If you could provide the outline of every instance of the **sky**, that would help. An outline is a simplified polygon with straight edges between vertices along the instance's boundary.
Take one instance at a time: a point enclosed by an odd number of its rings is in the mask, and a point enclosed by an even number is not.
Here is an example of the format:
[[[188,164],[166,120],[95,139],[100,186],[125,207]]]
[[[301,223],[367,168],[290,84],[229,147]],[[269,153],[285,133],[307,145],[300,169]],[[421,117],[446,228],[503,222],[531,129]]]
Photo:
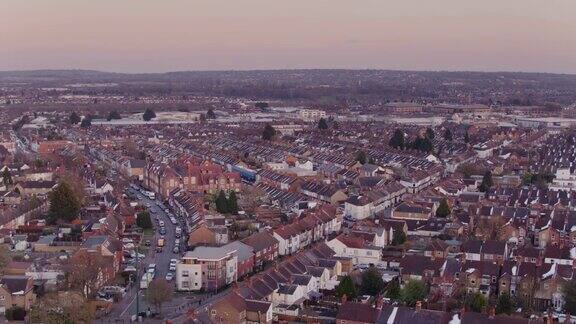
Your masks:
[[[158,72],[192,70],[225,70],[325,68],[423,70],[510,71],[576,73],[576,0],[0,0],[0,70],[63,69],[88,69],[116,72]]]

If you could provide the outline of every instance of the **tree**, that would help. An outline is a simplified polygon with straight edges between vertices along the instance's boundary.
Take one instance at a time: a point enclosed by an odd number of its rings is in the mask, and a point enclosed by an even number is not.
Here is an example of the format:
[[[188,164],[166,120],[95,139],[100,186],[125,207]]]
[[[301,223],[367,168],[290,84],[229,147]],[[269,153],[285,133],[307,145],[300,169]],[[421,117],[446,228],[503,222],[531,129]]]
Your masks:
[[[114,110],[110,112],[107,118],[108,121],[110,121],[114,119],[117,120],[121,119],[121,117],[119,113],[115,110]]]
[[[49,221],[53,223],[58,220],[62,220],[66,222],[69,222],[77,218],[81,205],[68,182],[63,181],[49,194],[50,206],[48,216]]]
[[[137,217],[136,222],[137,226],[143,229],[151,229],[153,226],[149,211],[142,211],[137,214]]]
[[[419,280],[409,280],[405,285],[401,291],[401,298],[404,304],[410,307],[414,307],[417,301],[421,301],[425,299],[427,295],[427,290],[426,286],[424,282]]]
[[[2,176],[3,182],[5,186],[8,186],[13,184],[13,180],[10,173],[9,169],[6,167],[5,166],[3,173],[2,171]]]
[[[338,285],[335,290],[337,296],[341,297],[345,295],[350,298],[354,298],[357,296],[358,292],[357,288],[349,274],[342,279]]]
[[[562,288],[562,294],[565,302],[564,307],[564,311],[572,315],[576,315],[576,279],[572,279],[572,280],[565,282],[564,286]]]
[[[401,290],[400,283],[398,279],[395,279],[391,280],[386,288],[385,295],[386,298],[390,298],[392,300],[399,300],[401,297]]]
[[[425,152],[431,152],[433,149],[433,144],[429,138],[427,137],[422,138],[421,136],[418,136],[410,145],[412,149],[413,149]]]
[[[328,125],[325,119],[324,118],[320,118],[319,122],[318,123],[318,129],[323,130],[324,130],[328,129]]]
[[[466,297],[465,301],[465,305],[471,310],[474,312],[478,312],[479,313],[483,311],[487,306],[487,302],[483,295],[481,293],[477,292],[476,293],[470,294]]]
[[[72,112],[69,117],[69,123],[73,125],[78,124],[81,120],[81,119],[76,112]]]
[[[496,309],[496,313],[499,314],[504,313],[509,315],[512,313],[514,306],[513,300],[511,298],[507,293],[503,293],[498,297]]]
[[[169,302],[172,298],[172,289],[165,280],[159,279],[154,279],[150,284],[147,290],[145,296],[147,301],[155,307],[158,311],[158,313],[161,313],[162,304]]]
[[[231,190],[228,196],[227,203],[227,210],[228,212],[233,214],[237,214],[239,209],[238,206],[237,197],[235,191]]]
[[[374,267],[369,267],[362,275],[362,282],[360,290],[362,294],[374,296],[378,295],[383,290],[385,285],[383,280],[378,270]]]
[[[487,170],[484,175],[481,183],[478,188],[480,192],[487,192],[493,185],[492,175],[490,170]]]
[[[450,206],[449,206],[446,198],[443,198],[440,202],[440,204],[436,211],[436,217],[444,218],[450,215],[451,211]]]
[[[435,133],[433,129],[429,127],[426,129],[426,133],[425,137],[429,139],[434,139],[435,137]]]
[[[448,141],[452,141],[453,139],[453,135],[450,129],[448,128],[447,127],[444,133],[444,139]]]
[[[227,213],[228,211],[228,203],[225,192],[222,190],[220,190],[215,200],[216,210],[220,213]]]
[[[258,207],[262,205],[262,197],[264,197],[264,192],[262,189],[255,186],[243,186],[241,190],[242,204],[244,210],[249,213],[254,213]]]
[[[64,172],[61,177],[61,181],[66,183],[70,186],[73,193],[80,205],[84,204],[86,193],[86,185],[84,179],[76,174],[71,172]]]
[[[273,138],[276,134],[276,130],[269,124],[267,124],[264,129],[262,135],[262,139],[267,140],[272,140]]]
[[[392,245],[395,246],[403,244],[406,240],[406,235],[404,231],[402,230],[394,230],[393,233]]]
[[[0,273],[3,273],[5,267],[10,263],[11,259],[10,253],[7,246],[4,244],[2,245],[0,245]]]
[[[92,116],[88,115],[84,117],[81,122],[80,127],[85,128],[89,128],[91,126]]]
[[[362,164],[365,164],[367,161],[367,157],[365,152],[363,151],[358,151],[356,155],[356,161],[357,161]]]
[[[206,118],[209,119],[216,119],[216,115],[213,109],[212,108],[208,109],[208,110],[206,114]]]
[[[98,252],[90,252],[86,250],[79,250],[71,257],[68,263],[66,276],[69,287],[78,291],[87,299],[93,296],[96,292],[97,287],[99,286],[108,263]]]
[[[30,310],[30,321],[33,323],[56,324],[64,323],[68,324],[79,323],[93,323],[95,312],[95,307],[88,303],[87,301],[80,293],[72,291],[59,291],[61,292],[50,293],[45,295],[37,301],[36,305]]]
[[[143,116],[143,120],[145,121],[149,121],[153,119],[154,118],[156,118],[156,114],[155,113],[152,109],[148,108],[147,108],[144,113]]]
[[[401,130],[397,129],[396,129],[392,138],[390,139],[389,144],[392,147],[398,149],[403,149],[405,146],[405,136],[403,132]]]

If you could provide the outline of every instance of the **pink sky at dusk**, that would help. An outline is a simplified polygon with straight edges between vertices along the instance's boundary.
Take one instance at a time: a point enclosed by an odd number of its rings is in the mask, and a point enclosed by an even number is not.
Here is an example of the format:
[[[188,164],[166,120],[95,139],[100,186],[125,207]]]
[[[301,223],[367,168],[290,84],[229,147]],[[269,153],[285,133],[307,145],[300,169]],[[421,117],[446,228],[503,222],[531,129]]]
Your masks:
[[[0,0],[0,70],[47,69],[69,69],[76,68],[123,72],[158,72],[184,70],[319,68],[367,68],[425,70],[534,71],[567,73],[576,73],[576,0],[283,0]]]

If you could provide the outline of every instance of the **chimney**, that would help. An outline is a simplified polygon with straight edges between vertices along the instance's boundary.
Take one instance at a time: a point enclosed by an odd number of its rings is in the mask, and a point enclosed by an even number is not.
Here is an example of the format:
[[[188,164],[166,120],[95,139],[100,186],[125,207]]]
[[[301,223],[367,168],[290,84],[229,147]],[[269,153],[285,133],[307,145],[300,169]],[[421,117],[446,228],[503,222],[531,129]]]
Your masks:
[[[496,312],[495,307],[490,307],[489,314],[489,319],[494,319],[494,318],[496,314]]]
[[[383,300],[381,296],[378,296],[376,302],[376,307],[378,310],[382,310],[383,306]]]
[[[341,298],[341,303],[342,305],[346,303],[347,301],[347,296],[348,295],[344,294],[343,295]]]
[[[422,303],[421,301],[417,301],[416,304],[416,312],[417,312],[421,311],[422,307]]]

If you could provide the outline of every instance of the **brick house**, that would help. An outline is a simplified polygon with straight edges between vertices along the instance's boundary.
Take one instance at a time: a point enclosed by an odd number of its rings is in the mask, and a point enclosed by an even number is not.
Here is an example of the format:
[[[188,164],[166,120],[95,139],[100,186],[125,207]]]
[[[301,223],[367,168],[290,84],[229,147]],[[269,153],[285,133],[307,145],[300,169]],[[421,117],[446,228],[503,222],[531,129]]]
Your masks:
[[[34,285],[31,277],[20,275],[4,275],[0,280],[0,314],[4,314],[7,309],[15,306],[24,308],[27,312],[33,306],[36,300],[36,295],[33,290]]]

